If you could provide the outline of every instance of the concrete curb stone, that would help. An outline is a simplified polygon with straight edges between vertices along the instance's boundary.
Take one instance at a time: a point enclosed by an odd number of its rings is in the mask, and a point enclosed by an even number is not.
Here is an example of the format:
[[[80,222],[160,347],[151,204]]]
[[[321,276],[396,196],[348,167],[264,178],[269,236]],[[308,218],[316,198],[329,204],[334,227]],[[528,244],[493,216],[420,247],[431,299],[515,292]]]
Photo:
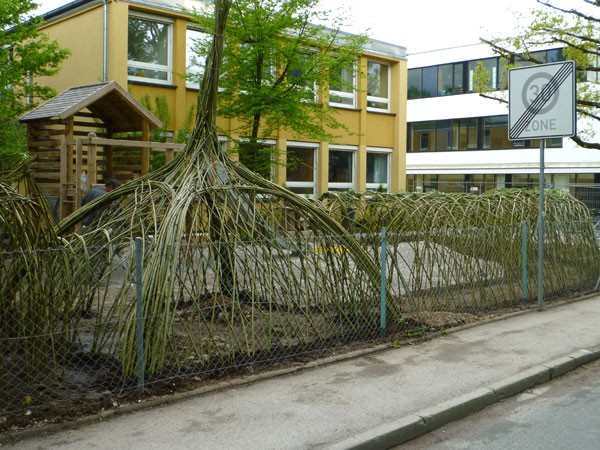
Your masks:
[[[531,368],[518,374],[443,403],[435,407],[418,412],[366,431],[326,447],[327,450],[384,450],[401,444],[449,423],[463,418],[501,400],[511,397],[535,386],[549,381],[593,361],[600,359],[600,347],[593,349],[583,349],[568,355]]]

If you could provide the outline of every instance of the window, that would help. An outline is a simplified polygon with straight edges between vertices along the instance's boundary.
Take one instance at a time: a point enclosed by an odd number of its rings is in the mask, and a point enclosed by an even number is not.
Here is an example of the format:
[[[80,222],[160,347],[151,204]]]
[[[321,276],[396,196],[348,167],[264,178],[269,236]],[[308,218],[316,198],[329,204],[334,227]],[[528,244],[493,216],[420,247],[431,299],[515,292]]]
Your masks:
[[[466,150],[477,149],[477,119],[461,119],[454,121],[455,130],[454,139],[457,141],[453,148],[459,150]]]
[[[201,52],[201,45],[209,36],[208,34],[197,30],[187,29],[186,40],[186,83],[187,87],[198,89],[205,69],[205,56]]]
[[[167,19],[139,13],[129,17],[128,28],[128,80],[149,81],[156,83],[167,84],[172,83],[172,22]]]
[[[438,67],[438,80],[437,95],[443,96],[446,95],[458,94],[462,93],[463,79],[462,67],[463,67],[462,63],[458,63],[456,64],[446,64]]]
[[[330,70],[329,93],[329,102],[331,106],[346,107],[352,108],[356,106],[356,98],[355,94],[356,90],[356,77],[354,64],[344,67]]]
[[[366,184],[366,189],[368,190],[377,191],[382,190],[386,192],[389,190],[389,164],[391,152],[391,149],[381,149],[367,148],[367,161]]]
[[[329,145],[329,163],[328,190],[333,191],[346,190],[355,188],[354,182],[355,176],[355,168],[354,159],[355,161],[356,148],[339,146],[335,145]]]
[[[238,151],[239,161],[248,168],[266,179],[273,181],[274,177],[275,147],[275,141],[269,140],[255,142],[253,145],[251,141],[243,140],[238,143]]]
[[[482,70],[486,77],[485,84],[490,88],[494,90],[498,88],[498,62],[499,58],[489,58],[487,59],[471,61],[468,64],[469,92],[476,92],[476,84],[478,81],[476,75],[479,75],[480,70]]]
[[[302,99],[310,102],[317,101],[317,93],[316,84],[313,77],[310,72],[310,59],[311,55],[306,53],[300,53],[296,59],[290,63],[289,75],[288,79],[289,83],[305,91]]]
[[[435,150],[435,122],[416,122],[411,124],[411,134],[410,151],[418,152],[421,151],[431,151]]]
[[[408,70],[408,99],[417,99],[423,97],[422,88],[422,69],[412,69]]]
[[[437,121],[435,131],[435,150],[441,151],[452,150],[452,128],[450,120],[445,120],[443,121]]]
[[[423,79],[422,84],[423,88],[422,93],[424,98],[436,96],[437,94],[438,74],[437,67],[427,67],[423,69]]]
[[[513,143],[508,138],[508,116],[496,116],[483,119],[483,149],[498,149],[513,148]],[[525,145],[520,141],[515,141],[515,146],[522,147]]]
[[[372,61],[368,61],[367,66],[367,108],[371,110],[385,111],[389,111],[390,107],[389,88],[389,66],[383,63]]]
[[[297,142],[298,143],[288,143],[287,150],[287,164],[286,185],[289,190],[295,193],[309,196],[314,198],[316,194],[316,175],[315,177],[317,144]]]

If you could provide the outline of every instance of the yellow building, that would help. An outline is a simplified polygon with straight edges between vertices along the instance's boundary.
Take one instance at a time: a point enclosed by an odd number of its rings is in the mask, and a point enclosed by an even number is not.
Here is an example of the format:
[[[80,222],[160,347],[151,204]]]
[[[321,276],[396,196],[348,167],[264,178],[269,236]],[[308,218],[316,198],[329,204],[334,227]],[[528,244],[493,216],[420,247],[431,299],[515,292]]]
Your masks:
[[[197,103],[198,87],[186,82],[185,73],[198,69],[191,46],[199,31],[194,28],[189,16],[181,11],[180,5],[199,8],[205,3],[201,0],[77,0],[46,14],[42,31],[62,47],[70,49],[72,55],[63,65],[58,75],[41,81],[60,92],[71,87],[113,80],[125,88],[138,100],[147,95],[151,98],[164,96],[169,107],[170,121],[166,128],[171,132],[182,128],[190,108]],[[329,102],[340,113],[335,117],[351,131],[331,142],[318,142],[282,131],[264,144],[273,146],[280,155],[292,154],[304,163],[296,169],[287,169],[282,165],[275,166],[273,180],[302,195],[317,196],[329,190],[356,190],[383,189],[391,192],[405,189],[407,68],[405,47],[372,40],[365,48],[358,62],[358,73],[369,74],[369,87],[365,76],[355,76],[355,88],[346,92],[330,91]],[[224,131],[223,144],[228,145],[241,136],[232,135],[233,123],[219,118],[218,127]],[[141,25],[154,31],[151,39],[149,32],[136,43],[130,30]],[[144,60],[131,60],[131,49],[140,45],[147,46],[148,52],[132,52],[152,55]]]

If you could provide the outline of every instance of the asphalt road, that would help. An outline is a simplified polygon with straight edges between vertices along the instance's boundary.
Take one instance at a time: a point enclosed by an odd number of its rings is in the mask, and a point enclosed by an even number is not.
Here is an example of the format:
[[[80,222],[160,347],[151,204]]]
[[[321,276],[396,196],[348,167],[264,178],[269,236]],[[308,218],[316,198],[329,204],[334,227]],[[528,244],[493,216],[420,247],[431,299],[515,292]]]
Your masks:
[[[582,367],[555,380],[493,405],[480,412],[459,421],[451,423],[435,431],[395,448],[405,450],[432,449],[447,450],[464,449],[507,450],[533,449],[548,450],[595,450],[600,448],[600,360]]]

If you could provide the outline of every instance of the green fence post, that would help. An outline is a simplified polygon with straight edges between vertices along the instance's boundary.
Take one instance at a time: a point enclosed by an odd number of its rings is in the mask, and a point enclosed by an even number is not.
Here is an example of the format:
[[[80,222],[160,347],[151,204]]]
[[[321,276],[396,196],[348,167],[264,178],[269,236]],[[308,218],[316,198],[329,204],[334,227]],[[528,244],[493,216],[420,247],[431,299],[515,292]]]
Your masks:
[[[138,394],[142,394],[144,390],[144,386],[145,382],[144,377],[145,368],[144,353],[144,311],[142,282],[143,278],[143,243],[141,237],[136,237],[135,242],[136,281],[136,342],[137,350],[136,354],[137,370],[137,390]]]
[[[527,222],[523,220],[522,225],[522,295],[523,303],[527,303],[528,296],[527,285],[528,280],[527,267]]]
[[[381,269],[380,306],[380,337],[384,338],[386,334],[386,329],[387,321],[386,314],[387,310],[386,301],[386,250],[387,242],[386,229],[387,228],[383,227],[381,233],[381,247],[380,251]]]

